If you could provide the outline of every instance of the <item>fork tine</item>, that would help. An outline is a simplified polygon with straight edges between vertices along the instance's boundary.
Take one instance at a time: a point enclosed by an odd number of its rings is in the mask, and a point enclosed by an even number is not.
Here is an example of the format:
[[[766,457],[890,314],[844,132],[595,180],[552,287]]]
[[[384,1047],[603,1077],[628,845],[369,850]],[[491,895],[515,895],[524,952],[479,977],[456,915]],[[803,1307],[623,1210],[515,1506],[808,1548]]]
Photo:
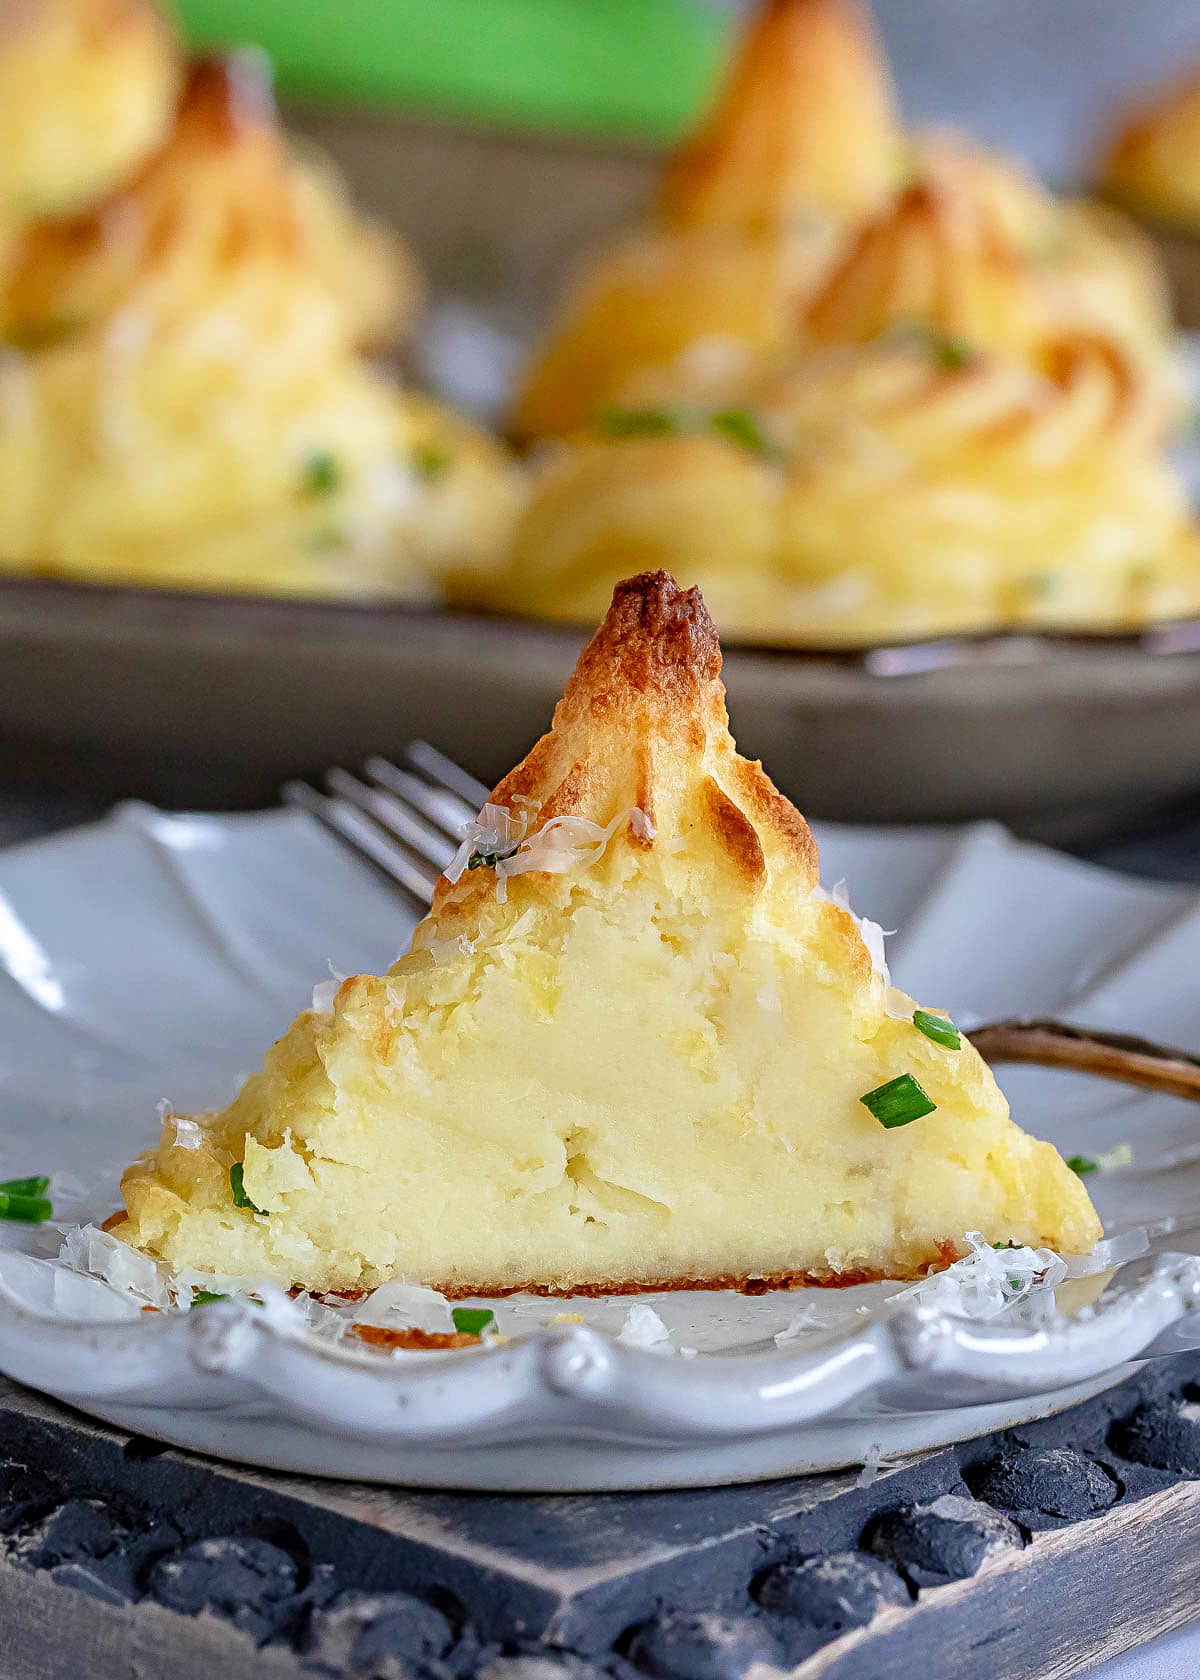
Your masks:
[[[324,795],[299,780],[287,783],[281,791],[285,801],[304,809],[323,823],[354,850],[362,853],[424,906],[431,903],[436,875],[428,866],[416,859],[374,821],[355,806],[344,800]]]
[[[475,815],[489,797],[490,790],[475,778],[427,742],[416,740],[407,745],[404,756],[408,764],[422,773],[430,780],[455,794],[470,806],[470,816]]]
[[[404,769],[381,757],[373,756],[366,761],[365,770],[371,780],[398,796],[406,804],[413,807],[432,822],[445,836],[457,845],[466,826],[475,815],[478,807],[472,807],[455,793],[430,783],[412,771]]]
[[[325,780],[330,793],[345,800],[365,813],[395,838],[416,852],[440,872],[453,856],[458,843],[433,827],[392,793],[369,785],[338,767],[327,772]]]

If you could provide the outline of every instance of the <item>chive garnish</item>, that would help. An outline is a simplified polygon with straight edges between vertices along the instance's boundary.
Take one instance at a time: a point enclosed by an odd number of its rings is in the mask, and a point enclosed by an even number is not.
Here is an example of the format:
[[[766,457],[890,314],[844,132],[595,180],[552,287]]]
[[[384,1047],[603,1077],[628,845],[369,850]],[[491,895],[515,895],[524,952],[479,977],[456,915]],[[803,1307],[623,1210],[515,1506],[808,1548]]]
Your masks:
[[[960,371],[971,361],[971,349],[961,341],[938,335],[931,335],[931,352],[939,367],[947,371]]]
[[[909,343],[924,349],[938,367],[946,371],[959,371],[970,364],[973,358],[972,348],[966,341],[944,334],[930,324],[919,320],[906,320],[895,323],[884,336],[899,344]]]
[[[10,1191],[0,1190],[0,1218],[25,1223],[35,1224],[44,1222],[53,1216],[52,1203],[42,1195],[25,1195]]]
[[[235,1163],[230,1167],[229,1176],[234,1203],[236,1207],[247,1209],[257,1214],[265,1214],[266,1210],[261,1209],[254,1204],[247,1194],[244,1187],[244,1163]]]
[[[1044,598],[1054,593],[1058,586],[1058,579],[1055,573],[1049,571],[1030,574],[1024,579],[1024,587],[1029,594],[1039,598]]]
[[[601,410],[596,417],[597,428],[609,436],[623,437],[675,435],[688,429],[688,417],[684,411],[676,409],[633,409],[616,406],[610,406]]]
[[[337,457],[327,450],[313,453],[306,461],[303,472],[303,488],[307,494],[315,496],[328,496],[337,491],[341,483],[341,469]]]
[[[648,409],[608,407],[596,415],[596,426],[606,435],[617,437],[661,436],[694,434],[709,430],[745,449],[764,456],[774,456],[777,452],[755,415],[744,409],[726,409],[711,411],[683,407]]]
[[[913,1023],[920,1032],[933,1042],[944,1048],[955,1051],[961,1049],[961,1036],[953,1022],[943,1017],[918,1008],[912,1016]]]
[[[935,1111],[936,1106],[911,1074],[904,1073],[862,1096],[859,1100],[886,1130],[904,1126]]]
[[[479,868],[495,868],[498,863],[513,856],[519,848],[519,842],[509,848],[486,853],[477,851],[472,853],[467,862],[467,870],[473,870]]]
[[[1072,1155],[1065,1160],[1068,1168],[1079,1176],[1084,1176],[1099,1170],[1099,1162],[1094,1159],[1081,1155]]]
[[[3,343],[16,350],[30,352],[53,347],[61,343],[79,331],[85,324],[81,319],[70,317],[52,317],[40,322],[31,322],[11,328],[3,337]]]
[[[495,1325],[495,1318],[492,1309],[456,1308],[452,1309],[452,1318],[456,1331],[460,1333],[481,1336],[484,1330]]]
[[[723,410],[713,414],[709,422],[712,429],[744,448],[756,453],[765,455],[774,453],[774,447],[767,438],[755,416],[744,410]]]
[[[50,1181],[49,1176],[41,1175],[0,1181],[0,1192],[21,1196],[38,1197],[43,1195],[48,1188]]]
[[[195,1307],[228,1299],[227,1294],[203,1289],[194,1289],[191,1300],[191,1307]]]
[[[452,455],[446,447],[433,443],[425,443],[417,446],[412,450],[411,459],[412,469],[419,478],[427,482],[431,482],[442,476],[452,464]]]

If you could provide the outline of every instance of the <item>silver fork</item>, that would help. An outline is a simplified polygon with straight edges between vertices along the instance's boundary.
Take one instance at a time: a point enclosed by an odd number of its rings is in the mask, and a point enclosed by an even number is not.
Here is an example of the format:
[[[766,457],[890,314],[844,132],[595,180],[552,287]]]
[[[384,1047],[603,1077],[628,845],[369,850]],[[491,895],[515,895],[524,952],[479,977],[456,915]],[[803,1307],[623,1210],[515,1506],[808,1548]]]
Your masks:
[[[324,792],[299,779],[288,782],[281,791],[285,801],[307,811],[356,853],[368,860],[426,909],[431,902],[436,882],[460,845],[467,825],[490,796],[485,786],[430,744],[414,740],[404,749],[400,765],[376,755],[366,759],[361,777],[336,767],[324,773]],[[1022,1062],[1076,1071],[1200,1102],[1200,1056],[1138,1037],[1081,1028],[1050,1020],[1014,1019],[987,1024],[970,1032],[971,1043],[991,1063]]]
[[[372,863],[425,908],[431,902],[436,881],[460,845],[466,826],[488,798],[489,789],[427,742],[413,741],[404,749],[400,765],[376,755],[366,759],[361,777],[336,767],[324,773],[324,793],[301,780],[290,781],[282,788],[283,801],[300,807],[319,819],[335,836]]]

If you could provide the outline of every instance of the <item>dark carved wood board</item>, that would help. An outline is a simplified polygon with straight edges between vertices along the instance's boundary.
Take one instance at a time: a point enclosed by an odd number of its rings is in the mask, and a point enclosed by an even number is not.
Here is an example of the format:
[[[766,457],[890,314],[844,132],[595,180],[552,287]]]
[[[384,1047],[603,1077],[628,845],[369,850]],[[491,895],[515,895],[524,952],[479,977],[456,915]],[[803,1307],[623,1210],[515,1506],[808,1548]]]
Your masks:
[[[1069,1414],[918,1458],[864,1486],[854,1473],[711,1490],[634,1495],[508,1497],[415,1492],[257,1472],[201,1459],[99,1426],[11,1384],[0,1386],[0,1680],[54,1680],[83,1673],[180,1680],[325,1674],[455,1680],[486,1671],[490,1680],[655,1675],[664,1680],[735,1680],[743,1674],[787,1672],[806,1680],[948,1680],[1038,1680],[1068,1676],[1200,1614],[1195,1578],[1200,1510],[1200,1354],[1157,1364]]]

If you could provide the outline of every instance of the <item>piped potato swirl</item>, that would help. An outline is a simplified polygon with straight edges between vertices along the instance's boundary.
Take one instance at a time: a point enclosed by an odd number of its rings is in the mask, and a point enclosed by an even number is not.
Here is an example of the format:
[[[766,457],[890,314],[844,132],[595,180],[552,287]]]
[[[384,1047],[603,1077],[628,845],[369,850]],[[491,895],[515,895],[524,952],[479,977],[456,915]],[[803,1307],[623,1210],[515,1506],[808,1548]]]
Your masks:
[[[967,152],[933,148],[927,173],[857,228],[823,282],[799,308],[791,350],[730,371],[697,363],[630,376],[619,401],[539,462],[508,566],[454,577],[461,600],[581,622],[596,614],[628,565],[666,568],[701,587],[725,633],[783,645],[861,645],[882,640],[1033,626],[1121,630],[1200,611],[1200,557],[1183,487],[1162,452],[1172,410],[1169,384],[1137,327],[1135,272],[1088,268],[1086,230],[1065,257],[1043,260],[1038,242],[1062,224],[1061,210],[1031,183]]]
[[[689,409],[630,409],[630,415],[674,415],[674,430],[581,435],[547,461],[517,533],[508,575],[459,583],[468,597],[548,617],[582,622],[605,597],[623,564],[662,565],[699,584],[728,634],[785,645],[843,645],[1022,626],[1131,628],[1200,610],[1200,554],[1183,487],[1157,449],[1159,409],[1136,364],[1102,339],[1062,341],[1044,371],[991,351],[968,352],[932,335],[899,331],[865,343],[816,349],[732,395],[711,390]]]
[[[361,344],[381,336],[388,280],[370,230],[355,223],[330,177],[292,157],[256,59],[206,60],[191,67],[167,140],[126,183],[74,215],[29,222],[13,244],[0,301],[0,567],[82,579],[296,593],[432,596],[446,561],[466,562],[504,542],[518,491],[504,451],[472,427],[402,392],[364,360]]]
[[[586,258],[525,376],[508,424],[522,441],[567,434],[617,397],[628,380],[649,369],[664,375],[680,364],[685,381],[693,367],[735,369],[781,350],[794,340],[796,310],[818,285],[839,251],[845,230],[886,201],[901,173],[904,147],[885,63],[865,9],[854,0],[766,0],[752,22],[708,118],[668,161],[652,211],[643,223]]]

